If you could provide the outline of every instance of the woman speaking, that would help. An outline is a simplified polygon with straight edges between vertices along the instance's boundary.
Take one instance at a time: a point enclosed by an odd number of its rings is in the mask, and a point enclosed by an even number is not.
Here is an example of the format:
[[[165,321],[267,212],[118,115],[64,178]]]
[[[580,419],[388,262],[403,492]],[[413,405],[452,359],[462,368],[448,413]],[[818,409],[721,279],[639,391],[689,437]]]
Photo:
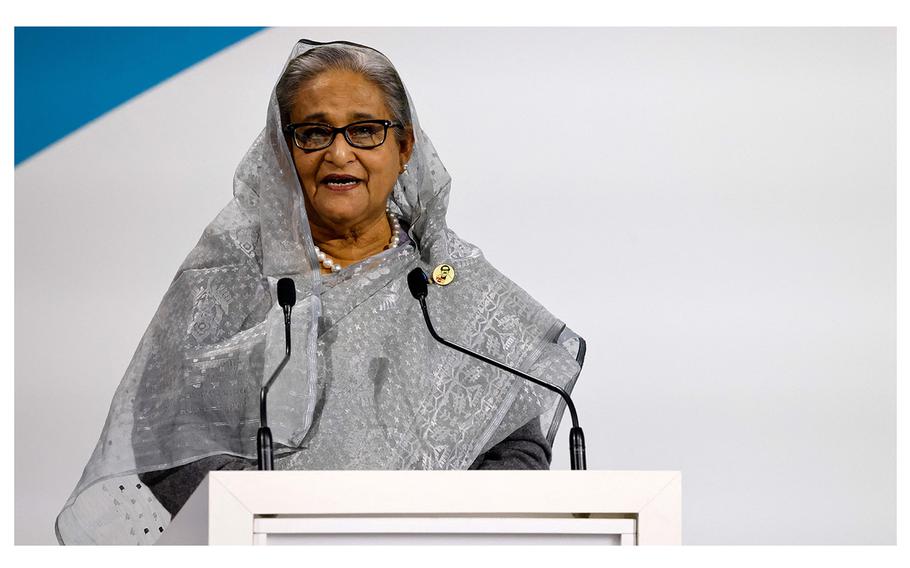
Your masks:
[[[274,469],[546,469],[565,404],[552,392],[438,343],[429,334],[419,305],[409,294],[407,276],[416,266],[433,275],[430,308],[436,329],[444,338],[571,391],[581,369],[576,359],[580,339],[529,295],[491,266],[477,247],[459,238],[445,223],[451,179],[419,123],[413,103],[389,59],[374,49],[346,42],[320,43],[302,40],[296,44],[269,101],[266,125],[235,171],[232,200],[209,225],[174,277],[116,392],[100,438],[78,484],[57,518],[56,531],[60,543],[153,543],[209,470],[256,469],[260,390],[285,356],[285,319],[275,297],[278,279],[293,278],[296,296],[291,323],[292,352],[268,394],[268,423],[274,439]]]

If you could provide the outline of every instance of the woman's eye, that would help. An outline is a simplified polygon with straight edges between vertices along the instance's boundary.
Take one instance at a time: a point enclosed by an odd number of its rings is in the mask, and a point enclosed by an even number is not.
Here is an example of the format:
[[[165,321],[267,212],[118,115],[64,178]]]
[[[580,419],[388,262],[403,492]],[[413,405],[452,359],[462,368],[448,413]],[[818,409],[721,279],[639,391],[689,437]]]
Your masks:
[[[329,135],[329,131],[324,128],[313,127],[302,130],[302,136],[309,139],[314,138],[324,137]]]

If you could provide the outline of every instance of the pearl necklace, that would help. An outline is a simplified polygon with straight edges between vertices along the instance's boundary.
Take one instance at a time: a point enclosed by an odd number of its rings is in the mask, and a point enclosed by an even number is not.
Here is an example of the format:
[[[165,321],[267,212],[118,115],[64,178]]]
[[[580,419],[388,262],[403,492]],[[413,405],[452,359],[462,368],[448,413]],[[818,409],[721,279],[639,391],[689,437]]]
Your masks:
[[[392,236],[389,245],[385,248],[394,248],[398,246],[399,242],[400,225],[398,219],[393,215],[391,211],[387,209],[387,214],[391,228]],[[331,270],[333,273],[338,272],[343,268],[337,263],[333,262],[331,258],[330,258],[314,244],[317,258],[324,267]]]

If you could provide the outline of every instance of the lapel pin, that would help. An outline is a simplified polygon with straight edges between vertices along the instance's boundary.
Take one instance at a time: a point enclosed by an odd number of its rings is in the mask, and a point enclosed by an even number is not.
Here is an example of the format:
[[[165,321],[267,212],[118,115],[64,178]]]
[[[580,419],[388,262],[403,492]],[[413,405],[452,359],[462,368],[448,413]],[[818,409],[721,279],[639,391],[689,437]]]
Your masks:
[[[444,286],[450,283],[454,280],[455,274],[454,267],[448,264],[440,264],[433,270],[432,279],[437,285]]]

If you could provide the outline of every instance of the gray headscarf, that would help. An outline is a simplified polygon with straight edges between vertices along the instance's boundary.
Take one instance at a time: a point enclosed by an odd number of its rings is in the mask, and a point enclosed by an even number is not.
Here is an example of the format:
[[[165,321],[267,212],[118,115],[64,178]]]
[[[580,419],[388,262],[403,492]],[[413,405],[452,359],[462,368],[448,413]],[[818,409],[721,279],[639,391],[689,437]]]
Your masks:
[[[172,468],[221,453],[255,460],[259,389],[284,355],[284,322],[275,291],[279,277],[294,278],[298,299],[292,315],[293,356],[269,394],[269,420],[275,442],[276,469],[467,469],[474,459],[537,416],[551,444],[565,407],[556,394],[440,345],[427,333],[418,304],[409,294],[405,275],[417,265],[429,272],[443,262],[455,267],[456,279],[446,287],[432,286],[428,302],[437,330],[442,336],[571,391],[580,369],[569,349],[556,341],[566,326],[486,261],[480,250],[448,229],[445,218],[451,179],[419,122],[413,102],[408,94],[415,144],[407,172],[398,178],[389,204],[412,240],[327,276],[320,272],[303,203],[303,194],[282,128],[276,93],[272,90],[265,127],[235,171],[233,199],[210,224],[178,270],[117,389],[100,438],[82,476],[56,521],[60,543],[153,543],[167,526],[171,516],[138,480],[138,474]],[[348,42],[319,43],[301,39],[287,61],[321,45],[364,49]]]

